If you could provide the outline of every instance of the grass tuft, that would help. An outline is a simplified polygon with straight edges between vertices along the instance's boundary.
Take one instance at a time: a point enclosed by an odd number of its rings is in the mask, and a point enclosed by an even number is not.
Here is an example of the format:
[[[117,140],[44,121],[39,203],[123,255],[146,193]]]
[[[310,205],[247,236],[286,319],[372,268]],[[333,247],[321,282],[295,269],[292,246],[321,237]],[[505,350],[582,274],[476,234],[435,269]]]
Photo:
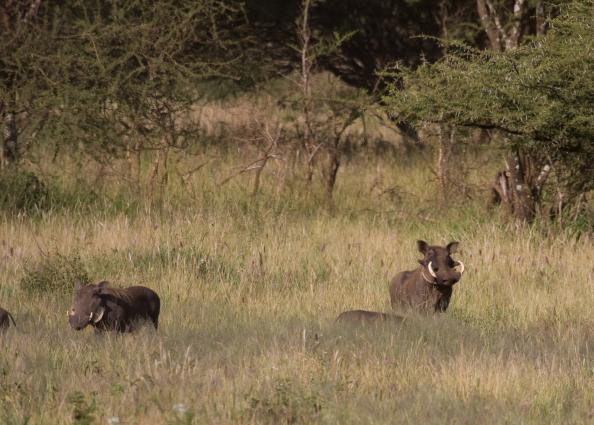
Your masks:
[[[66,256],[58,254],[43,256],[38,262],[26,266],[25,272],[20,281],[20,286],[23,291],[29,294],[64,294],[72,292],[76,280],[80,280],[84,285],[90,282],[87,270],[78,255]]]

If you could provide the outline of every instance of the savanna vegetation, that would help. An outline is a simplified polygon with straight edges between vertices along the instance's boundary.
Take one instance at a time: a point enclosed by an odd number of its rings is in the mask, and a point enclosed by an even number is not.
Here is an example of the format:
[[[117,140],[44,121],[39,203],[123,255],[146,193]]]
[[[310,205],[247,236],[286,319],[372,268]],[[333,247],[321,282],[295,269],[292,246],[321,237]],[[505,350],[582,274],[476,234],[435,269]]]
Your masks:
[[[0,178],[0,306],[12,312],[18,326],[0,334],[0,424],[82,424],[323,423],[588,424],[594,420],[594,204],[593,1],[556,2],[512,0],[244,1],[69,1],[11,0],[0,5],[0,109],[3,133]],[[337,314],[350,308],[389,312],[388,282],[396,272],[417,267],[416,239],[443,245],[457,239],[466,269],[446,313],[428,317],[409,313],[404,323],[372,327],[335,325]],[[162,303],[158,332],[149,327],[124,335],[71,330],[66,315],[75,282],[111,281],[114,288],[142,284],[158,292]]]

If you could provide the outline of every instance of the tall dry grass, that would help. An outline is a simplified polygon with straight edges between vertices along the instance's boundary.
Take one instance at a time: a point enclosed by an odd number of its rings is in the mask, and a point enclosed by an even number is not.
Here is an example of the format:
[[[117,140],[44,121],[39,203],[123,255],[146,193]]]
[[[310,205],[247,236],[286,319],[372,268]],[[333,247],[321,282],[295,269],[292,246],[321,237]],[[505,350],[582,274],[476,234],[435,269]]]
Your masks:
[[[448,211],[436,208],[431,170],[406,161],[351,162],[344,166],[337,189],[337,210],[330,213],[316,208],[316,200],[274,196],[276,178],[272,170],[265,176],[261,197],[253,201],[242,177],[220,188],[218,182],[239,160],[224,159],[195,174],[183,190],[172,181],[171,199],[159,211],[140,200],[135,214],[88,209],[54,210],[33,217],[4,216],[0,223],[0,304],[14,313],[20,327],[0,337],[0,422],[8,424],[48,424],[287,423],[528,424],[557,423],[590,424],[594,419],[594,251],[592,237],[505,223],[475,200],[459,202]],[[95,335],[90,331],[71,331],[64,313],[70,302],[68,293],[27,294],[18,284],[31,269],[56,253],[68,258],[78,255],[92,280],[108,279],[118,286],[142,284],[157,290],[163,300],[159,332],[146,329],[132,335]],[[457,240],[468,271],[457,286],[448,313],[431,318],[413,317],[402,326],[368,329],[339,327],[332,322],[339,312],[353,308],[389,311],[387,281],[399,270],[416,267],[415,241],[419,237],[436,244]],[[478,184],[492,174],[479,169],[472,178]]]

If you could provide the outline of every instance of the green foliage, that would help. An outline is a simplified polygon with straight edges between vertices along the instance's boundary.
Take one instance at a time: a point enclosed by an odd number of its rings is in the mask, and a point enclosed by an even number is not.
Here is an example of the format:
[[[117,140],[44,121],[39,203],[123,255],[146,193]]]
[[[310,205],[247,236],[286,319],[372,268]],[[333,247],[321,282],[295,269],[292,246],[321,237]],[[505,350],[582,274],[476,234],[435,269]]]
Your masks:
[[[72,149],[83,147],[98,159],[105,161],[120,155],[132,138],[142,138],[144,145],[164,142],[180,149],[194,133],[193,127],[180,125],[179,116],[190,109],[194,101],[205,94],[196,85],[217,80],[243,81],[257,65],[259,56],[252,51],[253,43],[243,34],[246,23],[241,1],[219,2],[185,0],[181,2],[169,0],[97,3],[91,0],[78,0],[70,2],[40,2],[35,9],[26,0],[19,0],[0,7],[0,31],[11,36],[0,37],[0,113],[13,108],[18,117],[20,151],[24,151],[33,145],[45,142],[62,145]]]
[[[33,173],[19,169],[15,167],[11,167],[3,170],[0,174],[0,210],[11,212],[31,212],[46,209],[50,204],[50,194],[46,185]]]
[[[259,396],[251,396],[249,399],[249,407],[245,413],[254,419],[257,423],[284,424],[305,424],[318,422],[323,406],[323,405],[318,395],[311,391],[306,391],[298,390],[293,382],[289,379],[275,379],[270,393]]]
[[[572,196],[594,189],[594,168],[592,164],[594,149],[594,50],[592,11],[594,7],[592,0],[576,0],[562,7],[560,16],[552,20],[547,34],[519,48],[501,53],[477,50],[461,44],[447,45],[448,54],[435,64],[426,64],[415,70],[399,69],[392,73],[393,81],[385,99],[391,114],[404,121],[421,121],[500,130],[516,145],[528,150],[542,164],[552,164],[559,185]]]
[[[67,184],[57,179],[41,178],[34,173],[21,167],[11,166],[0,172],[0,210],[12,214],[26,213],[37,217],[40,213],[54,210],[67,210],[85,212],[89,212],[93,210],[98,210],[108,213],[126,212],[131,216],[138,209],[137,200],[131,198],[128,189],[122,188],[113,194],[109,194],[95,188],[86,182],[80,181]]]
[[[80,280],[84,284],[91,282],[87,271],[79,256],[76,255],[69,257],[64,256],[60,254],[45,255],[36,263],[27,265],[24,276],[20,279],[20,287],[29,294],[42,294],[59,293],[64,294],[69,293],[72,289],[76,280]]]
[[[76,391],[68,396],[67,400],[72,406],[72,419],[74,425],[90,425],[96,422],[94,414],[97,409],[95,397],[91,396],[89,401],[83,393],[79,391]]]

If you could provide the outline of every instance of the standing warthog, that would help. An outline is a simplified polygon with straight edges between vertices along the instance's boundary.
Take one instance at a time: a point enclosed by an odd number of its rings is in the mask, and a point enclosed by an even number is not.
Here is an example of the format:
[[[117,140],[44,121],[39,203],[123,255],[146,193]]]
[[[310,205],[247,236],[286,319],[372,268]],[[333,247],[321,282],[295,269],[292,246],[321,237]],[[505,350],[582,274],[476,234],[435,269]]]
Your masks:
[[[457,250],[458,242],[451,242],[446,247],[436,246],[429,246],[424,240],[417,241],[418,249],[425,257],[419,261],[420,267],[412,271],[403,271],[396,275],[392,280],[389,288],[392,307],[407,307],[428,313],[437,311],[444,312],[449,304],[454,284],[458,282],[464,272],[464,264],[460,261],[454,261],[451,257]],[[456,270],[458,266],[460,270]]]
[[[134,331],[139,321],[150,320],[156,329],[158,328],[158,320],[160,309],[160,300],[158,295],[150,289],[142,286],[134,286],[122,289],[108,287],[109,282],[103,281],[96,284],[90,284],[83,286],[77,281],[75,287],[72,309],[67,312],[71,328],[79,331],[89,325],[93,326],[96,331],[107,331],[130,332]]]
[[[376,324],[388,322],[393,322],[398,323],[403,321],[405,319],[403,317],[398,315],[362,310],[353,310],[349,311],[346,311],[342,313],[336,318],[336,322],[352,323],[371,324]]]
[[[0,308],[0,332],[1,332],[9,328],[11,320],[13,325],[14,326],[16,327],[16,324],[12,315],[7,311],[2,308]]]

